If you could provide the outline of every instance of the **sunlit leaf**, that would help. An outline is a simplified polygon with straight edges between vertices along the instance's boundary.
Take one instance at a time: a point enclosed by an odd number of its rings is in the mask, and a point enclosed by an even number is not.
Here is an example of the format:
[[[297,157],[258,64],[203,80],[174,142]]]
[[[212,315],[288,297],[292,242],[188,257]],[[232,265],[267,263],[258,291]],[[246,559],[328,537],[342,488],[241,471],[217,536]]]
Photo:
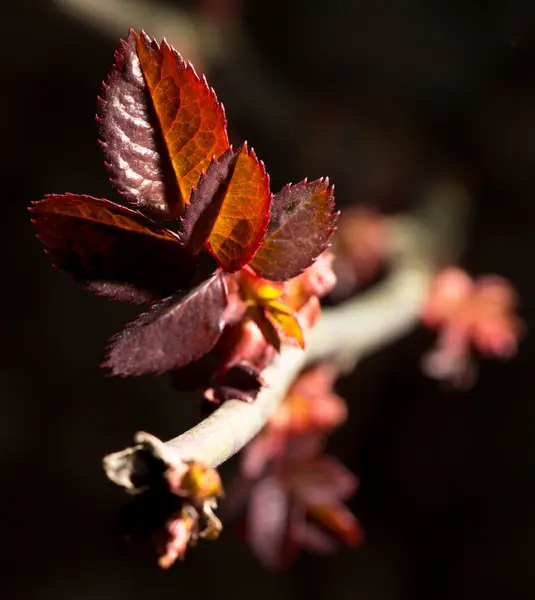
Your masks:
[[[259,300],[263,302],[268,301],[272,301],[282,296],[284,292],[280,289],[271,285],[267,284],[260,284],[256,290],[256,294]]]
[[[107,359],[103,366],[110,368],[113,374],[122,376],[152,373],[159,373],[183,366],[205,354],[214,346],[221,334],[224,323],[222,317],[226,304],[227,296],[226,283],[219,272],[187,292],[174,295],[157,304],[149,311],[130,324],[112,340]]]
[[[275,299],[271,299],[263,303],[267,311],[271,313],[281,313],[287,315],[292,315],[293,313],[292,309],[284,303]]]
[[[337,214],[333,212],[334,203],[333,189],[327,178],[308,183],[304,181],[293,186],[287,186],[272,198],[271,217],[266,237],[250,263],[250,267],[261,276],[274,281],[282,281],[295,277],[312,264],[317,257],[324,251],[333,232]]]
[[[296,316],[292,312],[288,313],[287,310],[281,311],[269,303],[265,308],[267,318],[270,320],[283,335],[283,341],[299,345],[303,350],[305,346],[305,342],[302,329]]]
[[[210,234],[220,211],[222,203],[226,195],[237,155],[233,150],[229,149],[223,154],[219,160],[213,159],[205,173],[201,175],[197,186],[192,189],[190,201],[185,207],[183,216],[180,220],[180,235],[182,242],[191,254],[197,254],[202,248]]]
[[[181,288],[190,278],[195,265],[191,259],[185,261],[178,235],[160,226],[138,212],[105,200],[81,195],[63,194],[59,195],[48,195],[44,200],[34,203],[30,209],[39,232],[38,236],[48,248],[48,253],[56,266],[97,293],[116,299],[137,302],[146,302],[161,299]]]
[[[287,342],[305,347],[301,326],[293,309],[288,305],[284,290],[281,284],[272,284],[247,269],[239,272],[240,290],[243,298],[248,308],[248,316],[253,319],[261,331],[266,341],[278,351],[282,342]]]
[[[116,52],[116,61],[103,87],[102,98],[99,98],[99,115],[101,143],[111,176],[111,181],[123,196],[136,207],[150,214],[164,218],[176,218],[182,213],[183,205],[175,174],[145,78],[142,73],[135,42],[136,34],[131,32],[126,42],[122,40],[120,50]]]
[[[160,45],[142,32],[139,36],[131,30],[128,43],[135,45],[141,68],[161,129],[168,154],[172,163],[183,201],[188,203],[192,187],[197,185],[202,171],[207,169],[212,157],[219,158],[229,147],[224,110],[213,90],[209,88],[204,78],[199,78],[191,64],[183,60],[179,53],[164,40]]]
[[[266,173],[263,164],[257,158],[253,150],[249,151],[245,142],[237,157],[235,167],[219,213],[208,240],[208,248],[223,269],[230,273],[238,270],[249,262],[259,246],[265,234],[268,221],[271,198],[269,190],[269,178]]]
[[[247,267],[239,272],[237,276],[241,296],[248,305],[257,305],[264,304],[269,301],[281,298],[284,294],[283,284],[273,283],[268,281],[260,277]]]

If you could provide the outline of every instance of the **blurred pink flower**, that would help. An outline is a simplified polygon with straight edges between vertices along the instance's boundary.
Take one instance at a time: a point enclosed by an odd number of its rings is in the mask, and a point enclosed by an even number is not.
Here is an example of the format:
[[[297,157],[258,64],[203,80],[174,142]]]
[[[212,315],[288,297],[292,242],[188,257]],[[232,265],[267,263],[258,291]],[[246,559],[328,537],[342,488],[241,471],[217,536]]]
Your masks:
[[[421,318],[426,326],[439,332],[436,347],[424,357],[422,365],[425,373],[434,378],[446,380],[458,387],[469,387],[475,382],[476,371],[472,356],[474,349],[484,355],[507,359],[516,355],[518,343],[525,329],[522,321],[517,315],[518,296],[510,283],[505,279],[498,276],[483,276],[474,280],[462,269],[451,267],[445,269],[437,275],[431,289],[428,300],[422,311]]]

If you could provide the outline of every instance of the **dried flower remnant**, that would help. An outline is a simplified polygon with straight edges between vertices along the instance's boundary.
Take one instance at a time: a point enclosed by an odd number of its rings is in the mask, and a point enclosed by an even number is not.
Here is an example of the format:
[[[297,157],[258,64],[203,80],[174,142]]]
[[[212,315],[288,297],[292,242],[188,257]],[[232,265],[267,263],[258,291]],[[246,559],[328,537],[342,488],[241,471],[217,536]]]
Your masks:
[[[154,542],[158,556],[158,565],[163,568],[168,568],[178,560],[184,557],[187,549],[192,540],[192,535],[197,518],[197,514],[191,514],[189,510],[184,508],[179,511],[177,516],[171,517],[164,526],[154,534]]]
[[[158,564],[163,568],[169,568],[178,560],[184,559],[188,547],[196,545],[199,539],[216,540],[222,529],[222,524],[213,511],[218,504],[212,499],[207,499],[199,505],[191,504],[187,502],[168,519],[165,524],[156,531],[153,536],[153,541],[158,557]]]
[[[428,327],[438,331],[438,339],[435,347],[423,359],[422,365],[425,373],[431,377],[447,381],[460,388],[468,388],[476,381],[476,368],[473,356],[474,350],[485,356],[494,357],[506,360],[516,355],[518,343],[524,332],[525,326],[516,313],[518,297],[512,285],[504,278],[497,276],[483,276],[473,279],[461,269],[452,267],[444,270],[437,275],[431,289],[429,298],[422,312],[422,321]]]
[[[106,469],[113,480],[134,492],[134,500],[122,514],[123,530],[127,536],[142,540],[150,539],[156,550],[160,566],[167,568],[177,560],[184,558],[187,548],[196,544],[199,539],[216,539],[223,527],[214,512],[218,499],[224,494],[220,477],[216,470],[197,461],[177,461],[159,439],[142,431],[135,437],[141,445],[142,466],[138,472],[130,462],[132,455],[129,451],[107,457]],[[130,480],[123,478],[126,473],[130,473]]]

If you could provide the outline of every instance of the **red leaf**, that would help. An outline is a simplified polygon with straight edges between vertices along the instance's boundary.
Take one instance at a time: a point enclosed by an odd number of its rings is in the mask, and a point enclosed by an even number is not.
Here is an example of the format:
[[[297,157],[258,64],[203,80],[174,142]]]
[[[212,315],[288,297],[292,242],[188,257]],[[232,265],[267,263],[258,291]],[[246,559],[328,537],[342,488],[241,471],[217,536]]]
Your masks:
[[[226,284],[221,274],[217,273],[194,288],[167,298],[130,324],[111,341],[110,348],[107,359],[103,366],[111,368],[112,374],[122,376],[160,373],[183,366],[199,358],[214,346],[221,334],[223,326],[222,316],[227,302],[227,293]]]
[[[153,215],[169,219],[179,217],[183,208],[183,202],[177,185],[177,181],[165,142],[136,51],[136,34],[131,32],[126,42],[121,39],[121,48],[116,53],[116,61],[103,88],[102,98],[100,98],[99,115],[101,143],[111,175],[111,181],[125,198],[135,206]]]
[[[200,79],[190,63],[186,63],[175,49],[169,46],[165,40],[159,45],[142,31],[140,36],[131,30],[128,43],[136,48],[141,68],[174,170],[182,199],[186,204],[189,200],[192,187],[197,185],[202,171],[207,169],[212,157],[219,158],[229,147],[224,110],[213,90],[209,88],[204,78]]]
[[[33,213],[40,238],[46,246],[54,264],[77,280],[86,283],[93,291],[115,299],[142,302],[159,300],[181,288],[189,279],[195,265],[191,257],[186,261],[184,251],[176,234],[158,225],[138,212],[105,200],[82,195],[65,194],[61,195],[48,195],[45,200],[35,202],[29,210]]]
[[[287,186],[273,198],[271,206],[271,217],[266,237],[250,263],[251,267],[262,277],[275,281],[282,281],[295,277],[312,264],[317,257],[324,251],[333,232],[337,214],[333,212],[334,203],[333,190],[327,178],[308,183],[304,181],[293,186]]]
[[[237,157],[235,167],[219,213],[209,237],[208,248],[223,269],[229,273],[237,271],[249,262],[259,246],[265,234],[268,221],[271,198],[269,190],[269,178],[265,171],[263,163],[259,162],[253,150],[249,151],[245,142]]]
[[[212,160],[206,172],[201,175],[197,187],[192,189],[190,201],[185,207],[184,214],[180,221],[180,236],[183,244],[191,254],[196,254],[202,249],[211,232],[228,189],[228,185],[236,162],[237,154],[230,149],[223,154],[219,160]]]

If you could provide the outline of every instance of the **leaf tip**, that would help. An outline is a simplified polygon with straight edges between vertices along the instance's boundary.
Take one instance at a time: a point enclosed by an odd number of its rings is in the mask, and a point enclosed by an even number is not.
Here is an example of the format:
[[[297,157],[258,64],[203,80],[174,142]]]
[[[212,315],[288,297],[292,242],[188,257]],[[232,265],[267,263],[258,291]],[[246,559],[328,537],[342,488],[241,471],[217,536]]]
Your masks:
[[[165,51],[169,53],[171,52],[171,47],[169,43],[167,41],[166,37],[164,36],[160,44],[160,50]],[[152,39],[153,43],[156,41],[154,37]]]

